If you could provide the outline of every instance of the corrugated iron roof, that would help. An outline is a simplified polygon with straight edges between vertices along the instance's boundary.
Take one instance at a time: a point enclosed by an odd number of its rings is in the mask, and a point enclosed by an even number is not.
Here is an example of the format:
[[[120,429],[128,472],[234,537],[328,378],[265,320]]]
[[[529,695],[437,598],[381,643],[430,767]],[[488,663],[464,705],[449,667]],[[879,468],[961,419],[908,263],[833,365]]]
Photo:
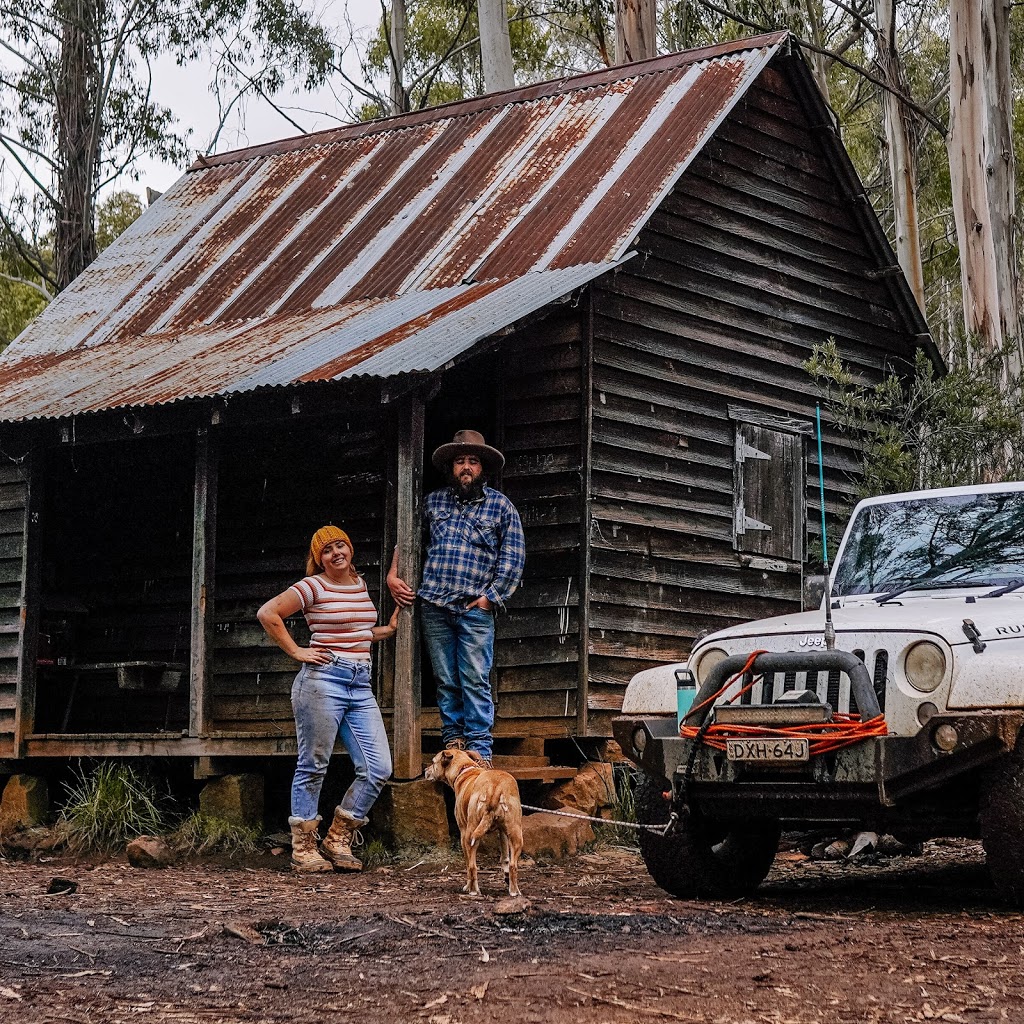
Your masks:
[[[49,417],[365,374],[384,376],[437,368],[481,339],[606,272],[623,259],[634,237],[699,149],[786,38],[780,33],[667,57],[205,159],[197,164],[115,242],[0,357],[3,421]]]

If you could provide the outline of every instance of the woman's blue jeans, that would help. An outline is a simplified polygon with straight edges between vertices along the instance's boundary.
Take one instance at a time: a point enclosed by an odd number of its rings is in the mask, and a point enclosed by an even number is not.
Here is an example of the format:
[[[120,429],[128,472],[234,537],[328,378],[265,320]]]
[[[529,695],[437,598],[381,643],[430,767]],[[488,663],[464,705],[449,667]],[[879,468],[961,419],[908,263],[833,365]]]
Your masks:
[[[350,816],[364,820],[392,771],[392,762],[385,728],[370,682],[369,662],[351,660],[335,655],[335,662],[324,666],[305,664],[296,676],[291,693],[298,748],[298,760],[291,791],[291,815],[305,820],[317,818],[320,793],[336,740],[340,738],[354,765],[355,778],[339,805]]]
[[[424,601],[421,605],[421,626],[428,649],[437,685],[437,697],[441,720],[441,739],[445,744],[457,738],[464,739],[467,748],[490,760],[492,753],[492,731],[494,720],[494,706],[490,683],[490,673],[493,660],[495,623],[493,613],[477,607],[468,609],[445,607]]]

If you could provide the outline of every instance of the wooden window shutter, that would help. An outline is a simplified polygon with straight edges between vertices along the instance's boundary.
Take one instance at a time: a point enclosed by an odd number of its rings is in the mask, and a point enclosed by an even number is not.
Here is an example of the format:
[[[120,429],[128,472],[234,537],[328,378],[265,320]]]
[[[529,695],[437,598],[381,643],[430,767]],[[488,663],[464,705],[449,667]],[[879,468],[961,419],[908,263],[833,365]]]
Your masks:
[[[806,471],[802,433],[774,429],[764,424],[737,421],[735,439],[734,484],[734,548],[739,552],[802,563],[804,556]]]

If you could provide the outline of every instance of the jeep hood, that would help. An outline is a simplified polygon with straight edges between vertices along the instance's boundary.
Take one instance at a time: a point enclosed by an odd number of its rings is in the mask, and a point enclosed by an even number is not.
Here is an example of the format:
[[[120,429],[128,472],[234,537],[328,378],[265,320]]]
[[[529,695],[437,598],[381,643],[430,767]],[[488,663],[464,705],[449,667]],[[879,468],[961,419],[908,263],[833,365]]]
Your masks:
[[[837,635],[847,632],[930,632],[941,636],[952,646],[969,643],[963,629],[964,618],[972,620],[984,641],[1024,637],[1024,597],[1014,592],[991,600],[981,596],[995,588],[980,588],[934,591],[914,591],[899,596],[895,601],[880,606],[871,596],[844,597],[833,602],[832,618]],[[718,640],[752,638],[792,634],[796,637],[821,636],[824,631],[825,611],[819,610],[795,613],[745,623],[710,634],[695,645],[694,651]]]

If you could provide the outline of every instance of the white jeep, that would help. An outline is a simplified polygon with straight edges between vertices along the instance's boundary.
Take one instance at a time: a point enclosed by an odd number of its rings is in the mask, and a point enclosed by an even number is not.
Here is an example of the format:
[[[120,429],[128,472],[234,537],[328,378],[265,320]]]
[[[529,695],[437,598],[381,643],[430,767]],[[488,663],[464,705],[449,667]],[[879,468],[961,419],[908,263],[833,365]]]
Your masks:
[[[638,822],[671,825],[665,836],[641,831],[641,853],[658,885],[678,897],[727,897],[749,893],[770,870],[782,828],[851,827],[885,832],[910,842],[941,836],[981,837],[996,886],[1011,901],[1024,906],[1024,736],[1018,741],[1024,719],[1024,482],[921,491],[869,499],[858,503],[839,548],[830,588],[821,608],[740,625],[699,639],[687,662],[639,673],[631,682],[613,731],[623,750],[646,772],[637,795]],[[832,731],[845,736],[848,745],[818,753],[805,737]],[[697,691],[679,732],[676,683],[696,685]],[[856,722],[877,717],[874,734],[860,739]]]

